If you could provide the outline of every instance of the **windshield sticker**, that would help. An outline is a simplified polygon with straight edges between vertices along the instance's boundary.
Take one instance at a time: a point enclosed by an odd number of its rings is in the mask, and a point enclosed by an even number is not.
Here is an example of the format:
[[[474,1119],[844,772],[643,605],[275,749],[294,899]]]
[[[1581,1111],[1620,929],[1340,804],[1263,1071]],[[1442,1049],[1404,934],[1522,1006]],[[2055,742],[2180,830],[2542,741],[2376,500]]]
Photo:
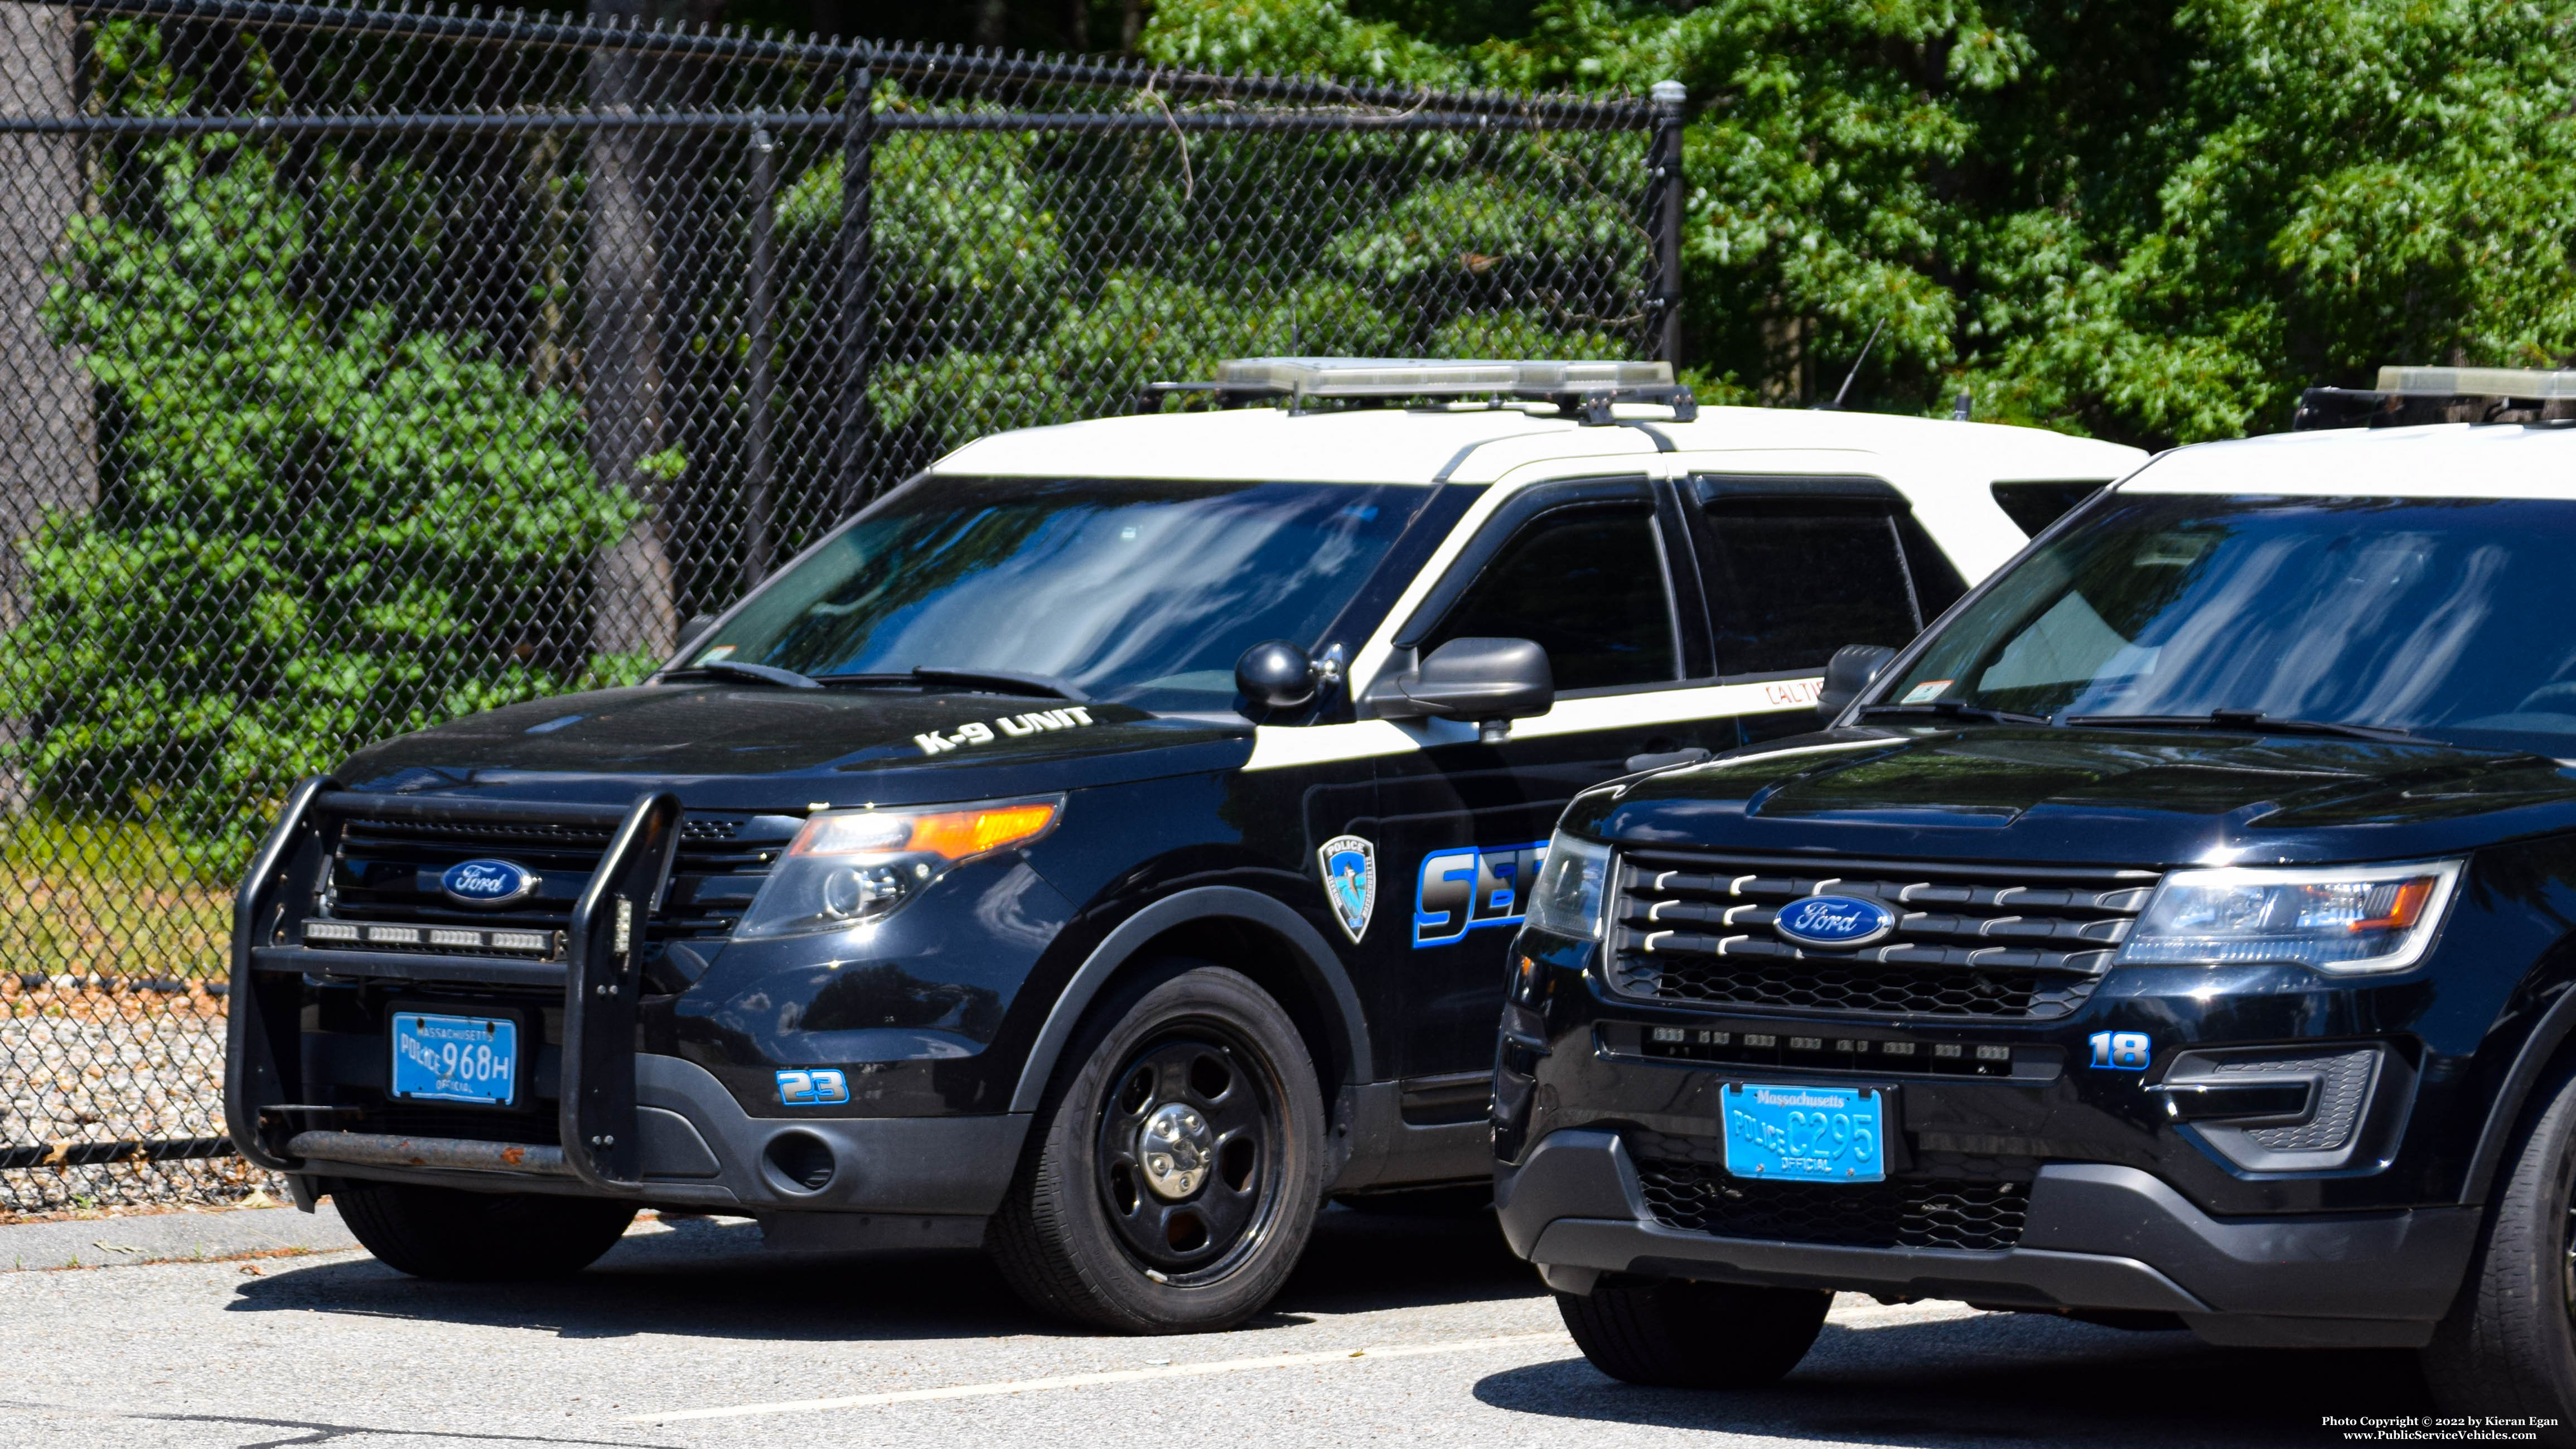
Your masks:
[[[1950,678],[1923,682],[1907,692],[1900,702],[1906,704],[1917,704],[1931,701],[1939,697],[1942,692],[1954,683]]]
[[[1341,835],[1325,842],[1318,850],[1318,859],[1329,902],[1346,934],[1355,946],[1361,941],[1371,917],[1377,894],[1374,844],[1356,835]]]
[[[699,655],[694,662],[701,666],[730,659],[737,651],[737,645],[726,644],[712,647]]]
[[[924,755],[934,755],[963,747],[988,744],[1001,737],[1018,738],[1049,731],[1089,726],[1096,723],[1082,706],[1068,706],[1061,708],[996,718],[989,725],[981,721],[968,721],[958,726],[953,733],[930,732],[914,735],[914,741]]]

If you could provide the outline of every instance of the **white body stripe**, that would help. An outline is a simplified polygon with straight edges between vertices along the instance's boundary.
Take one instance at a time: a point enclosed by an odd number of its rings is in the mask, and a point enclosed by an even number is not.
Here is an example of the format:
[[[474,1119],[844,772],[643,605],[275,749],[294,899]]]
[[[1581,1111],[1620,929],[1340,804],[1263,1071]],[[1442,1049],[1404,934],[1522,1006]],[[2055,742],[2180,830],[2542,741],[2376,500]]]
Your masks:
[[[1810,707],[1821,677],[1658,690],[1559,700],[1547,714],[1513,722],[1513,736],[1530,738],[1728,717]],[[1397,754],[1442,744],[1465,743],[1476,738],[1476,726],[1462,722],[1369,720],[1352,723],[1311,726],[1260,726],[1247,770],[1267,770]]]

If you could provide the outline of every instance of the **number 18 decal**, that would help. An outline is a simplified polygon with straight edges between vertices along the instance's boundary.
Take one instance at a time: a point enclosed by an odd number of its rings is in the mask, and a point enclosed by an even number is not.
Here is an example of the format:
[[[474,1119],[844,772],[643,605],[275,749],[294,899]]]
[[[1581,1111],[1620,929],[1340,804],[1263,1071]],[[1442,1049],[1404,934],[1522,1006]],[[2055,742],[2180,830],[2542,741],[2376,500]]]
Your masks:
[[[2131,1032],[2101,1032],[2089,1036],[2090,1065],[2095,1068],[2108,1068],[2122,1070],[2144,1070],[2149,1066],[2152,1056],[2152,1047],[2148,1034]]]

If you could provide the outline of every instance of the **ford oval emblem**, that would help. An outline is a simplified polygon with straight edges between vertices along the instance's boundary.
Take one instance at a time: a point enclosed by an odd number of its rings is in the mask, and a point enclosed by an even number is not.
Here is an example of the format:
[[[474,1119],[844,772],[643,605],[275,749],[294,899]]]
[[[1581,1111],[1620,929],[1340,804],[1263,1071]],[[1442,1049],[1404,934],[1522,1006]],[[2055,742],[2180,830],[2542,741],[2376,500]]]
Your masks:
[[[493,907],[514,903],[533,893],[540,885],[540,876],[525,867],[506,860],[482,858],[461,862],[445,870],[440,877],[441,890],[451,899],[470,906]]]
[[[1875,901],[1839,895],[1817,895],[1803,898],[1781,908],[1772,924],[1777,935],[1797,945],[1831,949],[1854,949],[1874,943],[1894,931],[1899,921],[1896,913]]]

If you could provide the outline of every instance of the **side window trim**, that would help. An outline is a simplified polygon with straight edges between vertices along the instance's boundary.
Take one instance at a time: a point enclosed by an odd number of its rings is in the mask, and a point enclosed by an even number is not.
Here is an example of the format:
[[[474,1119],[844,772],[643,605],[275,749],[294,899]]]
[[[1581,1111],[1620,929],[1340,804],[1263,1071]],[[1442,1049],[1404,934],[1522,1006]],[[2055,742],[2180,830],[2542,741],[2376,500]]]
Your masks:
[[[1690,483],[1694,499],[1703,506],[1726,499],[1765,498],[1792,499],[1831,498],[1883,501],[1903,509],[1909,506],[1905,495],[1885,480],[1863,475],[1712,474],[1703,472],[1691,475]]]
[[[1686,503],[1681,490],[1671,480],[1658,480],[1655,485],[1657,530],[1666,574],[1668,600],[1675,622],[1679,676],[1686,681],[1709,681],[1717,678],[1711,595],[1702,560],[1698,535],[1689,515],[1697,510]]]
[[[1529,521],[1558,507],[1576,503],[1652,501],[1652,483],[1642,474],[1535,484],[1504,501],[1483,523],[1390,641],[1398,651],[1413,649],[1438,626],[1478,576]],[[1668,610],[1672,601],[1667,589]]]
[[[1917,633],[1928,623],[1915,576],[1919,565],[1909,547],[1895,511],[1891,510],[1881,516],[1895,554],[1901,566],[1898,571],[1903,583],[1907,606]]]
[[[1671,527],[1686,510],[1679,508],[1669,488],[1642,476],[1536,484],[1507,501],[1488,517],[1393,641],[1398,651],[1414,651],[1443,626],[1487,572],[1521,539],[1559,515],[1602,505],[1647,505],[1645,518],[1658,569],[1666,643],[1675,673],[1670,677],[1623,684],[1559,689],[1559,698],[1574,699],[1706,686],[1714,681],[1714,672],[1695,676],[1688,671],[1694,634],[1684,621],[1685,581],[1677,575],[1673,555],[1692,551],[1688,535]],[[1713,666],[1713,650],[1703,638],[1699,646]],[[1696,584],[1697,567],[1694,559],[1691,579]]]

